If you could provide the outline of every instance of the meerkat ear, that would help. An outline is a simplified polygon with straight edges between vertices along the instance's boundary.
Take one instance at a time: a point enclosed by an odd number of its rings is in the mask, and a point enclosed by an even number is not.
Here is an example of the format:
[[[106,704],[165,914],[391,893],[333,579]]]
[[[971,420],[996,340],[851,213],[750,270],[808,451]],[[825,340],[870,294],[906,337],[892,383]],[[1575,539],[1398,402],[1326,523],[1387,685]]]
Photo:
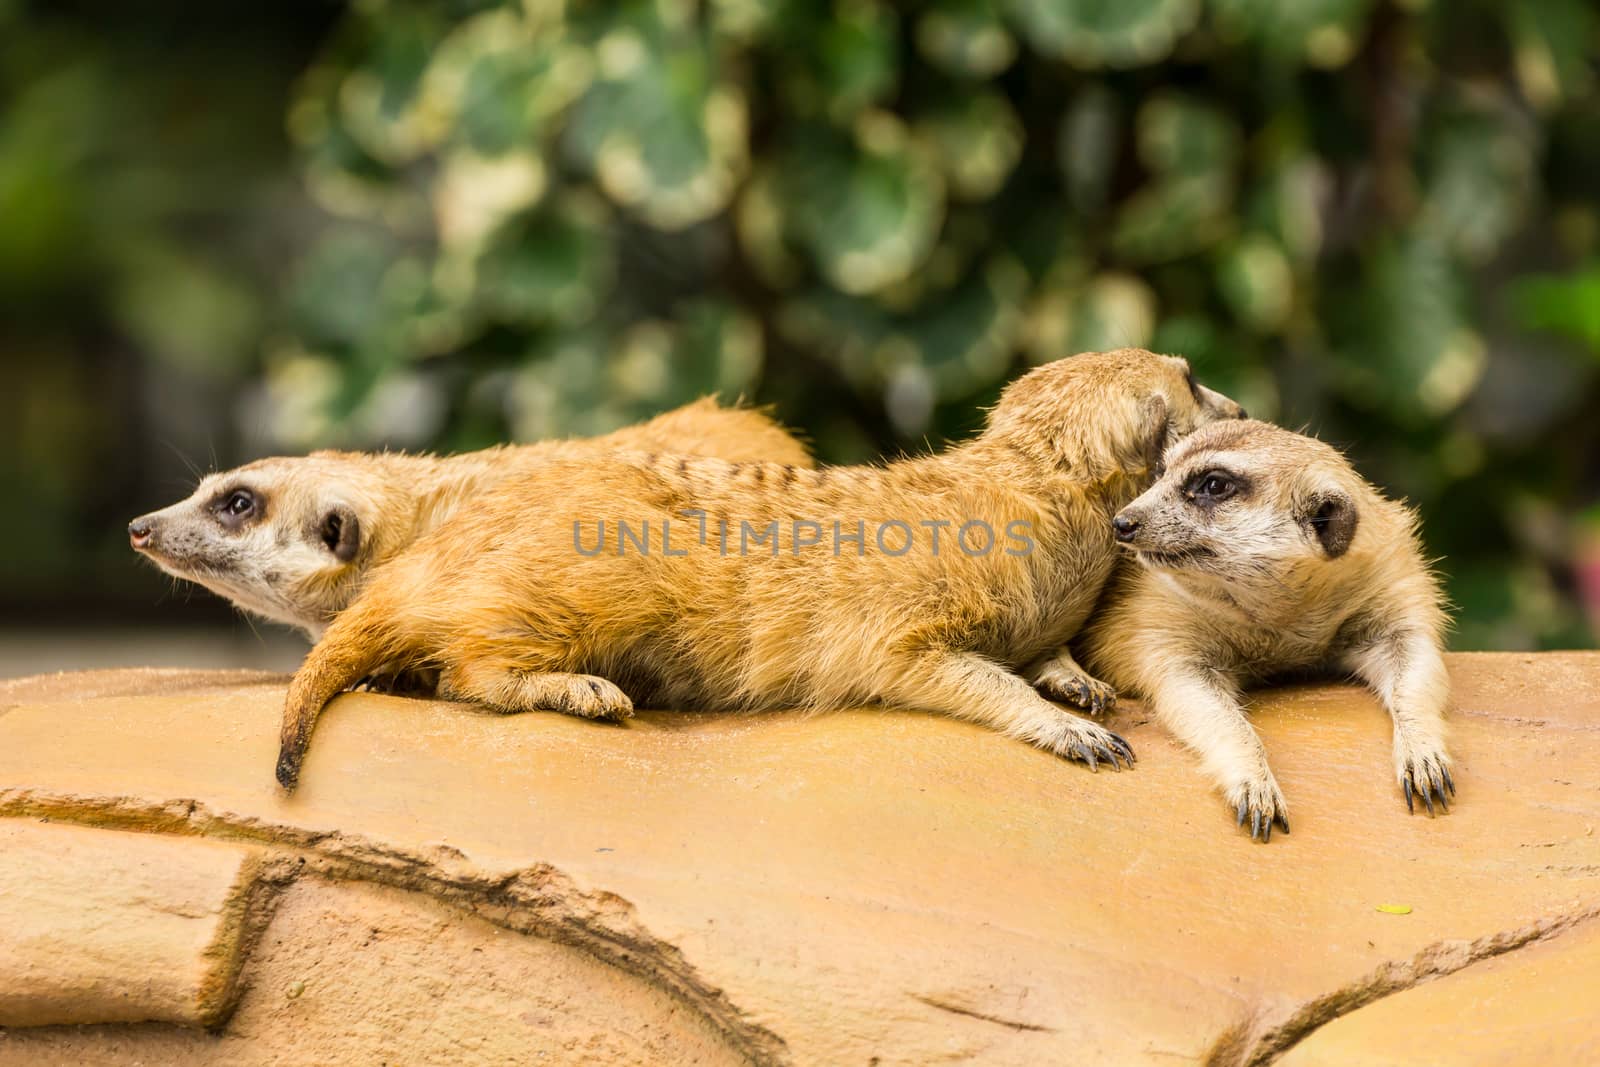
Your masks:
[[[361,531],[359,521],[352,509],[341,505],[334,507],[326,512],[319,527],[319,538],[340,562],[350,562],[359,551]]]
[[[1359,515],[1355,505],[1348,495],[1339,490],[1326,490],[1312,496],[1302,512],[1302,522],[1321,545],[1328,558],[1337,558],[1347,551],[1352,541],[1359,522]]]
[[[1169,409],[1164,397],[1157,394],[1146,399],[1142,406],[1138,444],[1146,469],[1154,473],[1159,474],[1170,431],[1171,422]]]

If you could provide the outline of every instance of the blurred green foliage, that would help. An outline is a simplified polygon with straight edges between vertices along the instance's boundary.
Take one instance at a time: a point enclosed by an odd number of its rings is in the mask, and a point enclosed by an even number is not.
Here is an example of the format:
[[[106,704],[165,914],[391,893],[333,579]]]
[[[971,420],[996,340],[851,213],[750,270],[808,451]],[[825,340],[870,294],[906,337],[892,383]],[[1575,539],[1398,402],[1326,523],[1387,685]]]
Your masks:
[[[283,107],[303,190],[325,215],[314,223],[295,205],[235,207],[232,225],[266,225],[296,249],[292,269],[257,286],[194,240],[116,240],[129,227],[114,205],[87,222],[53,150],[43,105],[9,104],[0,133],[35,170],[19,175],[0,151],[0,205],[24,182],[63,192],[0,239],[0,271],[31,277],[85,232],[127,269],[107,291],[113,321],[149,359],[191,366],[247,389],[254,447],[290,450],[328,443],[462,449],[504,439],[602,431],[709,391],[772,402],[833,461],[860,460],[969,433],[1002,384],[1033,361],[1131,343],[1189,355],[1203,379],[1253,410],[1344,446],[1368,477],[1417,505],[1459,611],[1457,647],[1593,645],[1576,576],[1599,550],[1579,516],[1600,497],[1600,17],[1591,0],[632,0],[359,0],[323,39]],[[71,92],[53,71],[38,70],[28,91]]]
[[[301,400],[283,429],[308,443],[340,426],[373,427],[368,411],[395,383],[430,377],[447,398],[420,436],[462,448],[501,437],[602,430],[703,391],[770,398],[835,461],[968,431],[998,386],[1028,361],[1131,343],[1188,354],[1206,379],[1262,415],[1308,426],[1348,448],[1371,477],[1420,505],[1462,611],[1462,646],[1588,642],[1571,581],[1572,515],[1594,485],[1600,342],[1600,272],[1561,271],[1596,254],[1600,113],[1594,78],[1600,20],[1588,0],[1378,3],[1365,0],[952,0],[913,4],[755,0],[488,3],[392,1],[359,4],[302,85],[290,117],[311,190],[339,218],[302,265],[294,290],[296,331],[267,366],[284,392],[318,389],[311,420]],[[1498,300],[1508,276],[1539,269],[1553,276],[1520,282]]]

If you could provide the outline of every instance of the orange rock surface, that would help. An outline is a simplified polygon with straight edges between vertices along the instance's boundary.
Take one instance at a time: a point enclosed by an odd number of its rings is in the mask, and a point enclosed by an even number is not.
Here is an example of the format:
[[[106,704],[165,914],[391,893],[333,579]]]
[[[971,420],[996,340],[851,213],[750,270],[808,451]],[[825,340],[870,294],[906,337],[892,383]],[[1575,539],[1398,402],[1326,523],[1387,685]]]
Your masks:
[[[1353,686],[1293,687],[1260,694],[1253,712],[1292,810],[1293,835],[1254,845],[1236,829],[1192,761],[1130,702],[1111,721],[1141,755],[1136,771],[1093,774],[976,727],[921,714],[871,709],[814,716],[645,713],[621,727],[550,715],[495,717],[458,705],[361,694],[341,696],[322,719],[298,793],[285,798],[271,778],[285,679],[281,676],[109,671],[0,683],[0,1064],[361,1062],[452,1063],[1268,1063],[1579,1062],[1594,1050],[1600,969],[1600,653],[1453,655],[1459,797],[1447,816],[1408,815],[1389,771],[1389,724],[1374,700]]]

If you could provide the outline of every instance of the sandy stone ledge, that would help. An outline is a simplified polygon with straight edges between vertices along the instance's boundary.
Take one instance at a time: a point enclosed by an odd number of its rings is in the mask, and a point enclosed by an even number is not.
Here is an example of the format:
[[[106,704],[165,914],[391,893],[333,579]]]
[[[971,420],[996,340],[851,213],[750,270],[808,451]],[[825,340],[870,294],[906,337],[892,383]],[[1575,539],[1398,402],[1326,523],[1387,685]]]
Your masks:
[[[283,797],[271,777],[285,678],[249,672],[117,671],[45,676],[0,684],[0,1064],[520,1063],[997,1064],[1091,1063],[1344,1064],[1600,1062],[1600,653],[1453,655],[1459,796],[1448,816],[1409,815],[1389,775],[1389,725],[1374,700],[1350,686],[1297,687],[1261,695],[1255,716],[1291,807],[1293,834],[1259,846],[1239,834],[1191,761],[1129,703],[1112,720],[1141,755],[1136,771],[1093,774],[974,727],[922,714],[866,710],[816,716],[644,713],[623,727],[547,715],[498,718],[458,705],[361,694],[342,696],[323,718],[297,794]]]

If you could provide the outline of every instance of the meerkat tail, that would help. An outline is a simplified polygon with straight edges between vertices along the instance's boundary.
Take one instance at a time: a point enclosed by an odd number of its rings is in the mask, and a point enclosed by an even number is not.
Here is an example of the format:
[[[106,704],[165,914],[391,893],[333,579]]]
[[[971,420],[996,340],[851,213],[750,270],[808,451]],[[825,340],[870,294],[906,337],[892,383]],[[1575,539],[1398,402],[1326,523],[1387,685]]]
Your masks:
[[[392,636],[390,629],[373,619],[374,612],[359,603],[335,621],[322,640],[313,648],[291,681],[286,701],[280,736],[280,751],[276,767],[276,778],[285,791],[292,791],[296,786],[315,723],[325,705],[355,682],[388,659]]]

